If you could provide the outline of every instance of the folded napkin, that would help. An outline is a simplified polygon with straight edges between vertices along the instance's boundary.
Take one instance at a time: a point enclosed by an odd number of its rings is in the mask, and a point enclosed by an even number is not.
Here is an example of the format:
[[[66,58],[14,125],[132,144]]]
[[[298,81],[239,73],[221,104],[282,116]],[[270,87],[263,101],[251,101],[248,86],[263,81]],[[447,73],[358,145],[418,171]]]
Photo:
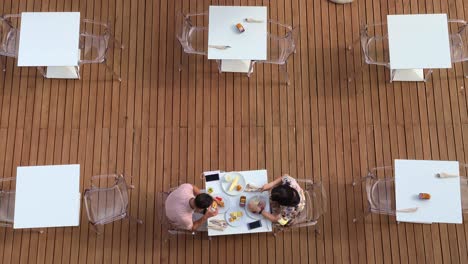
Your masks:
[[[257,19],[251,18],[245,18],[244,21],[248,23],[261,23],[265,21]]]
[[[209,45],[209,48],[212,48],[221,50],[225,50],[231,48],[231,46],[225,45]]]
[[[247,184],[244,190],[246,192],[261,192],[262,190],[262,188],[249,183],[250,184]]]
[[[224,231],[228,226],[227,222],[224,220],[216,219],[212,219],[214,220],[209,220],[208,224],[208,228],[220,231]]]
[[[459,176],[455,174],[444,173],[446,172],[440,172],[442,173],[438,173],[435,175],[439,178],[454,178]]]

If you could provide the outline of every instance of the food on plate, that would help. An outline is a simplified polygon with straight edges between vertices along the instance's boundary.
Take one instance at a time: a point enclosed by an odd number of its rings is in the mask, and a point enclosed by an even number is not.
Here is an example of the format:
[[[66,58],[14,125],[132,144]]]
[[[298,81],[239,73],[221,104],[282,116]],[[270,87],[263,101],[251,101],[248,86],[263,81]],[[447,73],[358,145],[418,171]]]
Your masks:
[[[212,191],[214,191],[212,187],[209,187],[207,191],[209,195],[210,194],[214,192]]]
[[[234,189],[235,188],[236,188],[239,178],[239,176],[236,176],[231,183],[229,190],[229,192],[233,191]]]
[[[224,176],[225,183],[226,182],[232,182],[232,180],[233,180],[231,175],[228,174]]]
[[[246,196],[241,196],[240,199],[239,203],[240,207],[245,207],[246,201]]]
[[[214,199],[214,201],[218,206],[223,207],[225,206],[225,204],[222,197],[216,196]]]
[[[238,220],[242,218],[243,214],[243,212],[241,211],[233,211],[235,212],[231,212],[230,215],[229,222],[233,222]]]
[[[428,193],[419,193],[419,199],[425,200],[429,200],[431,197],[432,196]]]
[[[217,209],[218,203],[215,201],[214,200],[211,206],[212,210],[215,211]]]
[[[236,187],[237,192],[238,191],[241,191],[242,190],[242,186],[238,184]]]

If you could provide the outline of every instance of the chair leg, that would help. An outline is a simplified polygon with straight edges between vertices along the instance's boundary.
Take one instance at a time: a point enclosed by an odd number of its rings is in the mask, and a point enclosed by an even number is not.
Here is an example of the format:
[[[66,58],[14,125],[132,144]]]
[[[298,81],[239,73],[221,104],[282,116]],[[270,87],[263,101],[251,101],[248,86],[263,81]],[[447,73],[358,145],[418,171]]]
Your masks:
[[[114,45],[114,47],[121,48],[119,49],[123,49],[125,48],[123,44],[119,41],[112,35],[111,38]]]
[[[108,62],[104,62],[104,63],[106,67],[112,74],[113,78],[115,78],[120,82],[122,81],[121,76],[116,73],[107,63]]]
[[[352,51],[355,47],[356,45],[360,43],[360,39],[355,39],[357,40],[352,41],[352,43],[346,47],[347,52],[348,51]]]
[[[285,64],[280,65],[280,67],[283,73],[283,75],[287,85],[290,85],[290,82],[287,70],[287,63],[283,63]]]
[[[430,69],[423,75],[425,75],[424,78],[424,82],[427,82],[431,76],[433,72],[433,71],[434,70]]]
[[[254,67],[255,62],[253,61],[251,61],[250,64],[249,69],[247,75],[249,78],[250,78],[253,73]]]
[[[365,217],[371,213],[371,210],[369,206],[368,209],[362,214],[358,216],[357,216],[353,219],[353,223],[355,223],[360,220],[365,218]]]
[[[139,224],[143,224],[143,221],[142,220],[137,218],[130,215],[127,215],[127,218],[130,220],[135,222]]]
[[[369,176],[365,176],[359,179],[352,182],[352,186],[354,187],[359,184],[367,180],[368,179],[372,178],[372,177],[368,175]]]
[[[4,56],[0,56],[2,71],[5,72],[6,72],[6,57]]]
[[[101,229],[101,225],[95,225],[91,223],[90,222],[91,228],[97,235],[101,235],[102,234]]]
[[[179,72],[181,72],[183,70],[184,62],[185,59],[188,59],[187,55],[184,51],[182,48],[181,55],[179,66]]]

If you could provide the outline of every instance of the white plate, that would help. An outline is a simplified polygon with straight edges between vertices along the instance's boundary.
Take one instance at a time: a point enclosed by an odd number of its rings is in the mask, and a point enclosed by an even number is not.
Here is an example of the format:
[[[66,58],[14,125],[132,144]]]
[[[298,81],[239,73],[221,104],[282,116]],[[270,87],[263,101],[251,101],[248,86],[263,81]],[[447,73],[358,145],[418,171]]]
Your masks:
[[[228,224],[233,227],[237,227],[243,225],[241,224],[245,224],[245,220],[246,216],[245,211],[243,208],[239,207],[235,207],[230,209],[225,213],[225,219]],[[233,211],[241,211],[243,212],[243,216],[239,219],[233,222],[229,222],[230,214],[231,212],[235,212]]]
[[[222,214],[226,212],[230,207],[230,200],[225,196],[227,195],[220,193],[216,193],[218,194],[213,194],[211,195],[214,200],[216,196],[218,196],[222,198],[224,202],[224,207],[222,207],[218,205],[218,214]]]
[[[231,172],[229,173],[225,173],[222,179],[221,180],[221,186],[224,192],[229,195],[232,196],[237,196],[243,193],[246,185],[245,179],[244,179],[243,175],[237,172]],[[237,175],[239,177],[238,182],[237,184],[242,186],[242,189],[239,191],[238,192],[235,188],[233,191],[229,191],[229,187],[231,186],[231,182],[227,182],[224,178],[228,175],[230,175],[233,180]]]
[[[248,208],[249,202],[255,199],[259,199],[265,201],[265,204],[267,198],[263,196],[257,195],[256,196],[252,196],[247,202],[246,204],[246,208],[245,210],[248,216],[253,219],[259,220],[263,218],[263,216],[259,214],[251,212]]]

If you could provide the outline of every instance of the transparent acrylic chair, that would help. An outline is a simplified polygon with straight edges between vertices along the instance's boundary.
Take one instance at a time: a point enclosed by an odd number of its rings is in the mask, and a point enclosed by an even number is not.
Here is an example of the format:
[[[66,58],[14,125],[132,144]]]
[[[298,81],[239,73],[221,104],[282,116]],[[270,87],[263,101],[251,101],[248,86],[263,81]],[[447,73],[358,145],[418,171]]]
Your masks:
[[[81,58],[79,61],[79,65],[88,64],[104,64],[107,69],[113,74],[111,75],[121,83],[121,76],[115,72],[111,65],[110,61],[113,57],[112,49],[115,47],[121,49],[125,47],[112,35],[110,23],[106,23],[83,18],[82,22],[82,26],[85,30],[80,33],[80,44]],[[89,28],[96,28],[95,33]]]
[[[460,176],[461,195],[462,203],[462,207],[463,213],[468,213],[468,177],[464,176]]]
[[[254,65],[260,63],[274,64],[279,66],[285,81],[289,86],[290,82],[287,70],[287,60],[290,56],[292,54],[296,52],[296,44],[298,31],[298,27],[294,27],[287,25],[281,23],[270,19],[268,20],[270,29],[269,28],[267,43],[268,51],[267,55],[267,59],[262,61],[258,60],[254,61],[255,60],[251,61],[250,68],[248,74],[249,78],[251,76],[254,70]]]
[[[103,225],[125,218],[135,221],[139,224],[143,224],[143,221],[129,215],[128,206],[129,204],[128,189],[134,189],[133,185],[127,185],[123,174],[112,174],[110,175],[99,175],[91,177],[91,187],[85,190],[84,195],[84,201],[88,219],[94,231],[99,234],[101,233]],[[95,184],[98,179],[103,184],[109,186],[108,182],[111,181],[112,185],[109,187],[97,187]]]
[[[303,179],[297,179],[297,181],[303,189],[305,197],[305,206],[303,211],[296,217],[292,223],[286,226],[282,226],[277,224],[274,225],[274,234],[283,231],[294,228],[306,227],[311,226],[315,226],[316,233],[320,233],[317,224],[319,219],[327,210],[327,199],[325,190],[321,182],[313,183],[313,180]]]
[[[468,23],[463,20],[449,20],[449,28],[455,28],[450,35],[450,41],[451,57],[452,63],[459,63],[457,62],[465,63],[464,74],[465,78],[468,78],[468,63]]]
[[[76,66],[74,70],[79,79],[81,79],[80,72],[80,66],[84,64],[104,64],[107,70],[111,72],[113,78],[117,79],[120,83],[122,81],[121,77],[111,66],[113,63],[113,48],[116,47],[120,49],[124,49],[124,46],[111,34],[111,27],[109,23],[101,22],[83,18],[81,28],[85,29],[80,34],[79,46],[80,52],[80,57],[78,60],[78,66]],[[47,67],[38,67],[38,71],[45,77],[47,77]],[[93,34],[93,28],[95,29]]]
[[[367,208],[363,214],[354,218],[352,222],[356,222],[361,219],[365,218],[368,214],[373,213],[389,215],[396,215],[395,196],[395,192],[394,177],[388,177],[389,175],[393,175],[393,167],[389,166],[383,167],[377,167],[369,170],[368,174],[364,177],[359,180],[352,183],[353,187],[365,181],[365,187],[367,199]],[[384,178],[378,178],[378,175],[388,176]]]
[[[0,24],[1,22],[0,31],[0,52],[1,66],[3,71],[6,71],[6,57],[11,57],[16,58],[18,51],[19,29],[16,28],[13,22],[13,19],[21,18],[19,14],[11,14],[9,15],[0,16]]]
[[[193,54],[198,55],[207,56],[208,52],[208,28],[205,24],[208,18],[208,12],[185,14],[179,11],[176,16],[176,37],[181,45],[183,49],[183,54]],[[181,62],[179,66],[179,71],[182,70],[184,58],[181,58]]]
[[[4,178],[0,179],[0,226],[7,227],[13,227],[14,219],[15,197],[15,191],[11,185],[15,180],[14,176],[11,178]],[[8,184],[9,190],[5,190]]]

